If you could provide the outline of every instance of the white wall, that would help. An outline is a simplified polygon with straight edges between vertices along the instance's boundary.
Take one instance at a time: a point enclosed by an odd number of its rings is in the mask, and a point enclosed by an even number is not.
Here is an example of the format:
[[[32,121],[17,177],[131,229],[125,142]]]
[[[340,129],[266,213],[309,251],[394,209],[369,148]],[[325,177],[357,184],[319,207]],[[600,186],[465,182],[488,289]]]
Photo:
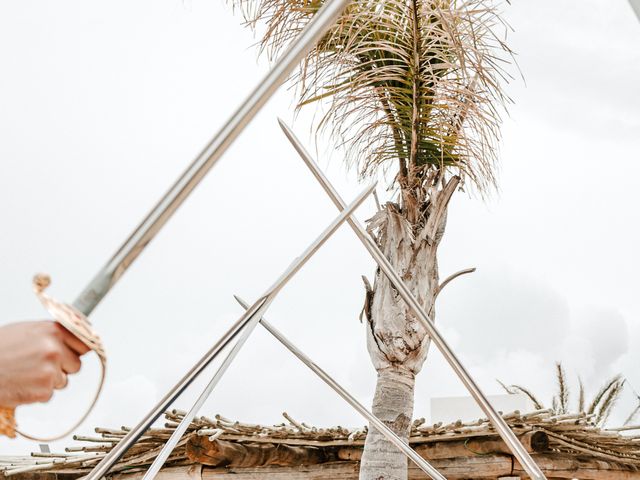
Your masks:
[[[441,422],[445,424],[460,420],[467,422],[487,417],[486,416],[471,396],[455,396],[451,397],[436,397],[431,399],[431,423]],[[504,413],[508,413],[518,410],[523,413],[534,410],[534,406],[527,396],[523,394],[516,394],[512,395],[505,394],[501,395],[491,395],[487,397],[495,409]]]

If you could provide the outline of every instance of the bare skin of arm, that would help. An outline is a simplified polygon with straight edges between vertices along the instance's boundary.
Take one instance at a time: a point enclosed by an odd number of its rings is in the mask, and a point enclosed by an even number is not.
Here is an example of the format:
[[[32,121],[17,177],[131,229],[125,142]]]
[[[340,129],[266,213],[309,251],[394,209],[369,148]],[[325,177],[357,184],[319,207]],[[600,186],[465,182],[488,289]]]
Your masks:
[[[9,407],[38,402],[47,402],[51,397],[55,389],[63,389],[67,383],[67,375],[77,373],[81,366],[80,356],[87,352],[88,348],[73,335],[58,323],[50,321],[32,321],[15,323],[0,327],[0,406]]]

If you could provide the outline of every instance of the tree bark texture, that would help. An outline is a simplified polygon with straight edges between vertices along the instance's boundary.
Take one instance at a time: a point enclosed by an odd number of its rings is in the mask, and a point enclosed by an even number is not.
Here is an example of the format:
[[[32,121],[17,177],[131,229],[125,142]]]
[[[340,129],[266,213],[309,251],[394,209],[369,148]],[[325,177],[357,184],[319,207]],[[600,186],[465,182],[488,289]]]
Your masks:
[[[413,413],[413,404],[415,375],[420,371],[427,356],[430,340],[425,329],[398,294],[383,272],[377,269],[373,288],[368,290],[364,309],[367,321],[367,347],[372,363],[378,374],[372,411],[403,440],[407,442]],[[448,203],[460,180],[456,176],[440,187],[434,186],[417,215],[411,214],[410,218],[416,218],[415,223],[410,222],[397,205],[389,203],[369,221],[369,230],[375,237],[381,249],[423,308],[434,318],[434,304],[439,291],[439,279],[437,257],[437,249],[445,229]],[[407,458],[375,428],[370,425],[363,454],[359,480],[406,480],[408,473]]]

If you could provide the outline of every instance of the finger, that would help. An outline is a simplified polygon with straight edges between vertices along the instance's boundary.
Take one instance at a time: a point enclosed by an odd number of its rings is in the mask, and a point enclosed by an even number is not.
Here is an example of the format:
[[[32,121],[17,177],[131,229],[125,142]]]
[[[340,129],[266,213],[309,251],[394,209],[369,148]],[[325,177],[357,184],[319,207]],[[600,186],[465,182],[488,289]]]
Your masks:
[[[76,373],[80,370],[81,366],[81,361],[78,354],[73,350],[64,344],[61,347],[61,357],[60,366],[63,372],[67,374],[72,374]]]
[[[62,325],[56,322],[57,325],[61,333],[63,342],[71,349],[78,354],[82,355],[88,352],[91,349],[86,345],[77,337]]]
[[[68,378],[67,374],[61,371],[60,371],[54,384],[54,389],[60,390],[65,388],[67,386],[68,382]]]

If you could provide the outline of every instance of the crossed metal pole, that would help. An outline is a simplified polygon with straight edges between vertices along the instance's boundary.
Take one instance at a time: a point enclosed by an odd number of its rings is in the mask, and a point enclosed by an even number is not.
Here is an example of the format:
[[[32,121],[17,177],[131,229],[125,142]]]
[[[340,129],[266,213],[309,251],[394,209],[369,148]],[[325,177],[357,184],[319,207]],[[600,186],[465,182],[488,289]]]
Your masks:
[[[209,395],[259,321],[282,343],[347,401],[373,425],[433,479],[441,480],[445,478],[405,443],[381,421],[360,404],[343,388],[261,317],[281,289],[335,231],[344,221],[348,222],[371,255],[425,328],[434,342],[463,383],[479,404],[498,432],[530,477],[536,480],[546,480],[542,472],[504,421],[493,408],[437,330],[427,314],[399,277],[387,259],[363,228],[351,215],[372,191],[373,186],[360,194],[352,204],[346,206],[335,190],[288,127],[280,122],[285,133],[314,175],[339,209],[341,213],[309,247],[285,271],[274,285],[253,304],[246,311],[212,347],[159,402],[94,468],[85,478],[89,480],[98,480],[107,474],[109,470],[161,415],[167,408],[240,333],[240,338],[145,476],[145,480],[153,479],[197,411]],[[72,305],[87,317],[95,308],[213,166],[304,56],[327,31],[347,5],[350,0],[332,0],[325,4],[298,37],[220,130],[107,263],[90,282]]]
[[[153,480],[189,426],[191,422],[237,355],[244,344],[259,322],[277,339],[332,388],[388,438],[395,445],[421,468],[428,475],[435,480],[447,480],[437,470],[399,438],[392,430],[363,406],[332,378],[312,361],[282,334],[269,324],[262,316],[277,294],[287,282],[320,247],[338,227],[350,216],[363,199],[372,192],[374,187],[371,187],[349,206],[341,214],[325,231],[292,265],[260,299],[266,299],[242,327],[244,329],[241,336],[190,409],[184,416],[149,468],[145,473],[143,480]],[[252,307],[236,296],[236,300],[249,312]]]
[[[344,399],[432,479],[446,478],[404,442],[381,421],[364,407],[329,375],[317,365],[282,334],[261,317],[256,312],[256,318],[245,329],[243,334],[192,407],[182,420],[168,441],[145,474],[142,480],[153,480],[190,424],[199,409],[204,403],[217,383],[246,341],[258,322],[270,333]],[[350,215],[347,221],[363,244],[407,304],[425,327],[431,338],[492,423],[500,435],[531,478],[541,480],[546,478],[540,469],[500,415],[496,411],[436,328],[433,322],[395,271],[393,267],[361,224]],[[346,205],[319,167],[292,131],[283,121],[278,121],[284,133],[333,202],[344,215]],[[251,307],[237,296],[239,302],[246,310]]]
[[[504,420],[497,412],[442,336],[427,313],[422,307],[374,241],[367,233],[363,226],[351,216],[347,221],[359,239],[417,318],[425,328],[434,343],[469,392],[481,408],[501,437],[530,477],[536,480],[541,480],[546,478],[541,470]],[[279,119],[279,123],[287,137],[325,191],[339,210],[345,209],[345,203],[307,151],[291,130],[283,121]]]
[[[446,480],[446,478],[406,443],[382,421],[368,410],[359,402],[343,387],[298,348],[279,331],[262,317],[256,314],[254,320],[246,326],[241,337],[234,346],[196,401],[182,419],[149,468],[145,473],[142,480],[153,480],[168,458],[197,413],[211,393],[226,370],[253,331],[258,322],[275,338],[335,391],[359,413],[375,426],[390,441],[430,477],[435,480]],[[249,304],[237,296],[233,296],[246,311],[250,308]]]
[[[270,288],[253,304],[246,311],[225,333],[216,343],[184,376],[132,430],[125,435],[122,439],[94,468],[84,479],[89,480],[98,480],[107,474],[109,470],[126,452],[186,389],[217,357],[228,344],[232,341],[245,329],[245,334],[241,340],[240,347],[279,292],[348,217],[372,192],[375,186],[371,186],[363,191],[323,232],[300,256],[295,259]],[[234,349],[230,359],[223,364],[222,370],[218,372],[210,382],[204,393],[210,392],[238,352]],[[192,418],[200,404],[206,400],[206,395],[202,395],[191,410]]]

